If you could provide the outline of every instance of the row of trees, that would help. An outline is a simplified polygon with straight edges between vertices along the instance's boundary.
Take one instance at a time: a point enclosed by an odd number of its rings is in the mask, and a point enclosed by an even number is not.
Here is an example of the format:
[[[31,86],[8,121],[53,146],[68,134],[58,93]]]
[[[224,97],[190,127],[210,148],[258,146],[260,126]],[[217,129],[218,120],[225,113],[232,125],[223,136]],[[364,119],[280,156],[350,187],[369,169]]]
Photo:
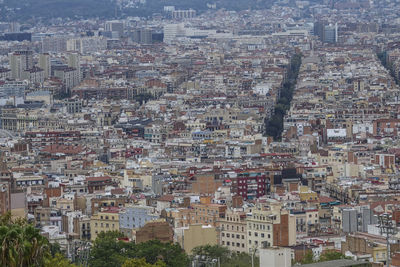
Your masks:
[[[89,266],[94,267],[99,267],[110,266],[117,267],[121,266],[125,267],[140,266],[143,265],[136,265],[144,261],[148,266],[167,267],[187,267],[189,263],[189,257],[178,244],[166,243],[162,243],[158,240],[154,240],[138,244],[132,242],[128,242],[118,239],[123,237],[123,234],[117,231],[111,231],[113,232],[100,233],[94,242],[90,253],[89,262]]]
[[[329,261],[341,259],[347,259],[350,257],[347,257],[343,254],[334,250],[328,250],[321,254],[322,255],[318,258],[320,259],[316,259],[311,251],[308,251],[305,255],[300,262],[302,264],[308,264],[312,263]]]
[[[290,104],[293,97],[293,94],[301,64],[301,54],[294,54],[291,59],[290,66],[288,70],[287,78],[283,85],[281,89],[280,96],[274,109],[274,115],[272,115],[270,119],[265,122],[267,136],[270,136],[274,138],[274,140],[280,140],[283,129],[283,120],[286,113],[290,108]]]
[[[251,255],[244,253],[233,253],[226,248],[218,245],[207,245],[194,248],[190,257],[184,251],[179,244],[167,243],[163,243],[157,240],[153,240],[138,244],[118,239],[124,236],[119,232],[114,232],[100,233],[96,239],[91,250],[89,261],[89,266],[94,267],[114,266],[115,267],[134,267],[138,266],[143,267],[188,267],[192,261],[196,262],[198,266],[203,266],[209,259],[218,260],[221,267],[246,267],[251,266]],[[258,260],[254,258],[255,266],[259,267]]]
[[[395,70],[393,64],[389,64],[389,62],[387,62],[386,52],[384,51],[377,53],[378,60],[379,59],[384,67],[390,71],[390,74],[394,79],[396,83],[396,84],[400,85],[400,81],[397,76],[396,77]]]

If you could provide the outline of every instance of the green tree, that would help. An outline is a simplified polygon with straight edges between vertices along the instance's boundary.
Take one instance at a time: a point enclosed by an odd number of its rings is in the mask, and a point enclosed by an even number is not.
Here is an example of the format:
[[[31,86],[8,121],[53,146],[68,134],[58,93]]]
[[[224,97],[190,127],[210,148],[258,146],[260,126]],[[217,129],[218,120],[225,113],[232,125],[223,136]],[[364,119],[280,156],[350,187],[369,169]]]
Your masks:
[[[48,248],[49,250],[48,240],[44,237],[40,235],[39,230],[35,229],[32,225],[27,225],[15,223],[16,224],[4,224],[0,226],[0,241],[2,245],[1,249],[0,262],[1,266],[33,266],[31,265],[39,266],[43,265],[43,260],[49,255]]]
[[[143,258],[139,259],[130,259],[126,260],[122,266],[123,267],[166,267],[166,264],[163,262],[159,260],[154,264],[147,263],[145,259]]]
[[[287,79],[282,85],[280,93],[280,98],[278,99],[274,109],[274,115],[269,119],[265,121],[266,135],[272,137],[276,140],[280,139],[283,129],[283,119],[286,113],[290,107],[290,103],[293,97],[294,90],[301,64],[301,54],[296,54],[292,56],[288,70]]]
[[[341,259],[345,259],[346,257],[345,255],[341,253],[334,250],[328,250],[321,254],[319,261],[321,261],[320,262],[336,260]]]
[[[10,213],[8,213],[0,217],[0,241],[1,245],[0,258],[0,265],[9,267],[26,266],[72,266],[61,254],[57,254],[55,258],[52,257],[50,249],[50,245],[48,241],[44,236],[40,235],[39,230],[35,228],[24,219],[16,218],[18,219],[13,219]],[[49,263],[56,263],[54,262],[65,263],[65,265],[49,265]]]
[[[73,264],[61,254],[60,253],[56,253],[54,257],[50,257],[45,259],[44,263],[44,267],[55,267],[53,266],[62,267],[75,267],[77,266]]]
[[[164,262],[169,267],[186,267],[189,263],[189,259],[187,255],[178,244],[167,243],[163,243],[157,240],[153,240],[139,244],[135,244],[132,242],[119,241],[118,238],[124,236],[118,232],[108,232],[106,233],[101,233],[97,236],[90,253],[89,263],[91,267],[96,267],[111,266],[116,267],[121,266],[129,259],[139,259],[143,258],[148,264],[155,264],[159,261]]]
[[[60,244],[56,242],[57,243],[50,243],[49,246],[51,256],[54,257],[58,254],[61,254],[61,249]]]
[[[303,264],[308,264],[313,263],[315,262],[313,254],[311,251],[307,251],[307,252],[301,260],[300,263]]]
[[[123,236],[120,232],[116,231],[110,231],[105,233],[101,232],[97,237],[90,252],[89,265],[93,267],[112,266],[120,266],[128,259],[127,255],[132,249],[132,243],[123,242],[116,239]]]
[[[186,267],[189,263],[189,258],[185,252],[182,249],[179,244],[167,243],[163,243],[158,240],[149,240],[151,241],[141,243],[136,245],[135,250],[136,248],[136,257],[141,258],[145,258],[147,262],[154,264],[160,259],[165,262],[168,267]]]

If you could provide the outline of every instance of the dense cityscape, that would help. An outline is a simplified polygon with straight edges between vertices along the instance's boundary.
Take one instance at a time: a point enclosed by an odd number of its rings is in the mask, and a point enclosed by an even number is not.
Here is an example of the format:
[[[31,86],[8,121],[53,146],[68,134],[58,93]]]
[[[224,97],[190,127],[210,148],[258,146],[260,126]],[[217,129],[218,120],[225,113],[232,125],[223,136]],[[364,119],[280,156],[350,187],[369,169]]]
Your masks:
[[[320,267],[358,267],[400,266],[400,74],[400,0],[231,1],[125,0],[78,1],[54,0],[22,1],[0,0],[0,266],[181,267],[284,267],[297,266]]]

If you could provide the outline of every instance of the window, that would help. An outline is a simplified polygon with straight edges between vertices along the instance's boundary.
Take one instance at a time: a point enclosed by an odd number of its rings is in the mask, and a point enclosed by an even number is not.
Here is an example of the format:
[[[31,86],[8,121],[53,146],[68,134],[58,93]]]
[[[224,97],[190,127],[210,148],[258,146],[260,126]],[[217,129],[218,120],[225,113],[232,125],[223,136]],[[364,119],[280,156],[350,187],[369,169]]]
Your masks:
[[[264,233],[261,233],[261,237],[264,238]]]
[[[249,236],[251,236],[251,232],[249,230]]]

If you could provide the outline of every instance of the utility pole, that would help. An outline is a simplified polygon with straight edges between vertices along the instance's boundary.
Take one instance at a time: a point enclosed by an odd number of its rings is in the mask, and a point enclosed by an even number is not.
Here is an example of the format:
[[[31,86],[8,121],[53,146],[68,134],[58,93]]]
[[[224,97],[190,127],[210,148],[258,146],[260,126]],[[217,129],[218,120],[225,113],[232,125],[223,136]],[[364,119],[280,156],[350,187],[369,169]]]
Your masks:
[[[381,235],[386,235],[386,240],[387,250],[386,255],[387,253],[386,266],[389,267],[390,265],[390,244],[389,240],[392,235],[396,234],[397,230],[397,229],[393,224],[392,217],[389,213],[384,213],[378,216],[378,226],[380,230]]]

